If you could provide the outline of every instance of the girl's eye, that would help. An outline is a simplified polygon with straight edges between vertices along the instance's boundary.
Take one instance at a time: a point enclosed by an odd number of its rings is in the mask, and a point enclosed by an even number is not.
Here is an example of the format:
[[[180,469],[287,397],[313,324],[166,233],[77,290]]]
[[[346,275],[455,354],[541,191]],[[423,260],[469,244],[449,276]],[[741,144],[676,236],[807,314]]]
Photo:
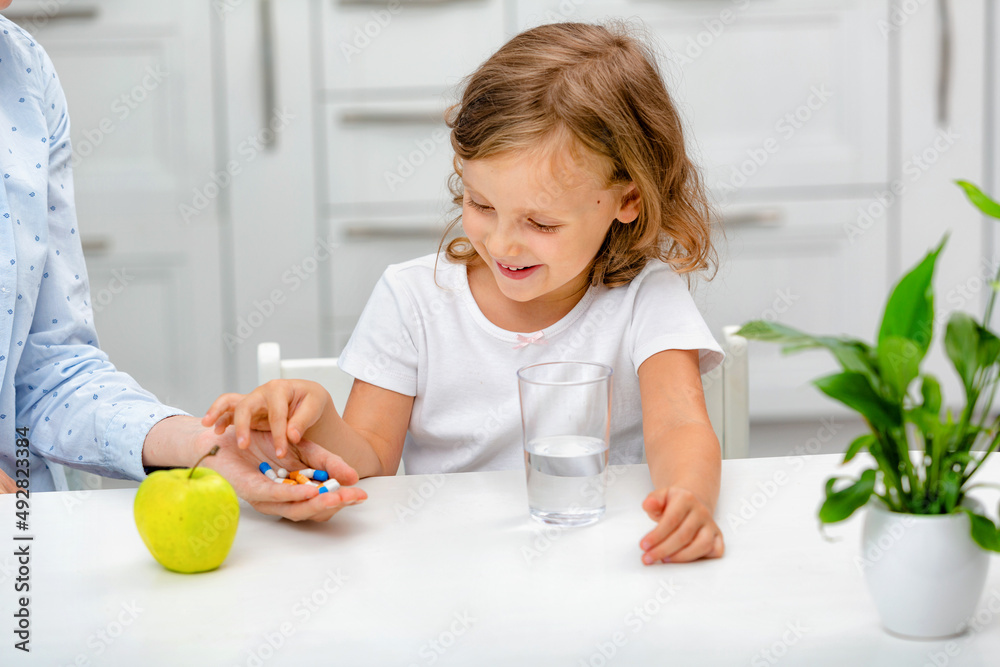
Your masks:
[[[540,224],[534,221],[529,219],[528,221],[531,226],[539,231],[546,233],[550,233],[554,232],[558,229],[558,225],[546,225]]]
[[[492,207],[483,205],[476,202],[470,198],[466,198],[466,203],[470,205],[474,209],[481,212],[484,212],[492,210]]]

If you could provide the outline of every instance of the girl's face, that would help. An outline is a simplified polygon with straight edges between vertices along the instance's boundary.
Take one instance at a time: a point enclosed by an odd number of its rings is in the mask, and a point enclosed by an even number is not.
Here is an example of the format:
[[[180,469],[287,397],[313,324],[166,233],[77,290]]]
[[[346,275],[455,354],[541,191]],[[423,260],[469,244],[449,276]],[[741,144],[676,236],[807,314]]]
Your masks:
[[[629,223],[637,218],[640,208],[634,185],[605,187],[591,165],[575,160],[568,149],[562,148],[541,155],[534,152],[518,152],[464,162],[462,179],[465,192],[462,217],[464,232],[490,271],[501,293],[509,299],[519,302],[556,302],[574,297],[586,290],[588,270],[614,220]]]

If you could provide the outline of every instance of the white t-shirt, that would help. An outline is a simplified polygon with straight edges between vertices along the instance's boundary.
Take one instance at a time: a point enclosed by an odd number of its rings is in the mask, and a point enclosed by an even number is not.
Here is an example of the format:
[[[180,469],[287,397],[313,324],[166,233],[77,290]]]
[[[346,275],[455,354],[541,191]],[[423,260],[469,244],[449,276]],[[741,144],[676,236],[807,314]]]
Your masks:
[[[373,292],[350,339],[339,358],[339,368],[362,381],[415,398],[403,452],[406,471],[412,474],[517,469],[524,465],[516,370],[526,365],[557,360],[578,360],[604,363],[614,368],[609,460],[613,463],[640,463],[643,450],[641,405],[637,369],[646,358],[666,349],[700,350],[700,370],[704,374],[722,362],[723,354],[693,302],[684,280],[663,262],[652,260],[630,284],[619,287],[591,286],[579,303],[561,320],[543,330],[540,338],[527,344],[525,338],[537,338],[537,332],[517,334],[494,325],[481,312],[469,288],[466,266],[452,263],[442,254],[434,276],[435,254],[388,267]]]

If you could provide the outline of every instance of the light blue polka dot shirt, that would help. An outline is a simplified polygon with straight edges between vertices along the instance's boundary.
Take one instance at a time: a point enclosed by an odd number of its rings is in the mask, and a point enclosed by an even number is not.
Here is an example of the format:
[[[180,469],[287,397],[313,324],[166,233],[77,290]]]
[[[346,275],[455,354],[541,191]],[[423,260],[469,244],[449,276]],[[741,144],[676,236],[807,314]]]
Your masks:
[[[63,91],[48,55],[29,35],[0,16],[0,314],[0,468],[17,480],[15,456],[16,428],[27,428],[30,445],[30,491],[52,490],[58,484],[47,462],[52,461],[111,477],[141,479],[144,475],[141,457],[145,435],[158,420],[184,412],[164,406],[126,374],[117,370],[98,346],[90,299],[89,286],[74,207],[69,118]]]

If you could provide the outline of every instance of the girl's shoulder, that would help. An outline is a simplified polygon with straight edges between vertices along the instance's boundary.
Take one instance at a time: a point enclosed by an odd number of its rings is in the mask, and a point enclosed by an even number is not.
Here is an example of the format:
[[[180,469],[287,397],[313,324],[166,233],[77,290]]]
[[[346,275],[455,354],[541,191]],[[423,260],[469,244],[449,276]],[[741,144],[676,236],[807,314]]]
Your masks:
[[[450,262],[444,254],[433,253],[403,262],[390,265],[384,270],[381,281],[393,292],[404,292],[417,303],[440,295],[442,290],[447,292],[460,291],[467,286],[466,266]]]
[[[676,272],[671,265],[657,258],[650,258],[638,275],[627,284],[615,289],[623,289],[633,294],[641,291],[658,290],[664,290],[688,292],[687,281]]]
[[[465,266],[451,262],[444,253],[432,253],[426,255],[395,264],[389,264],[382,275],[391,280],[402,280],[408,283],[419,285],[426,283],[434,284],[435,280],[439,285],[452,285],[465,275]]]

